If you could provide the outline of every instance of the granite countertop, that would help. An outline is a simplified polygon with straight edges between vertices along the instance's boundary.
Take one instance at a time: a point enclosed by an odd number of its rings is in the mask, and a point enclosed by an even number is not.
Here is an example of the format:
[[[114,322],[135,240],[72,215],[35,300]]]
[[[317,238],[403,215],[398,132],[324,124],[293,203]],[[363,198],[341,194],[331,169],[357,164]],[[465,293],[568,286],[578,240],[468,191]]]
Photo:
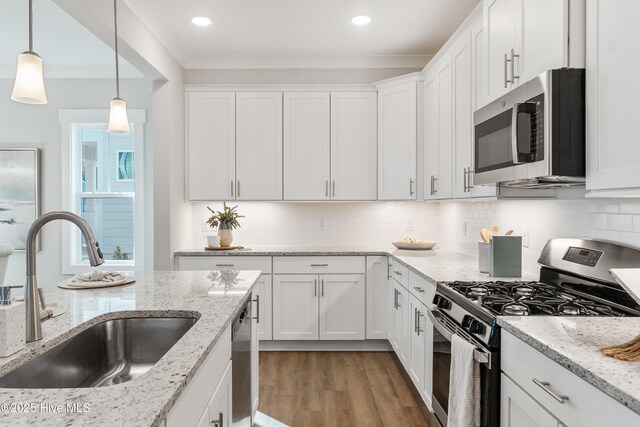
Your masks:
[[[524,272],[522,278],[506,278],[492,277],[487,274],[478,271],[478,258],[473,256],[438,247],[432,250],[403,250],[390,246],[250,246],[249,250],[233,251],[208,251],[200,247],[192,247],[175,252],[175,256],[390,256],[426,279],[434,283],[457,280],[472,281],[507,280],[538,280],[537,275]]]
[[[46,302],[58,303],[67,308],[67,313],[43,323],[43,340],[28,344],[27,348],[7,358],[0,358],[0,376],[91,326],[104,320],[126,317],[199,317],[196,323],[160,361],[141,377],[122,384],[98,388],[60,389],[0,389],[0,404],[12,403],[37,404],[65,405],[69,403],[89,404],[90,411],[82,413],[53,412],[11,413],[0,410],[0,425],[113,425],[160,426],[172,406],[233,319],[250,297],[250,292],[260,276],[260,271],[241,271],[235,276],[224,274],[211,275],[207,272],[164,272],[135,273],[136,283],[120,287],[86,290],[63,290],[56,287],[44,288]]]
[[[533,317],[524,316],[520,317],[498,317],[498,324],[504,329],[574,373],[640,415],[640,362],[622,361],[605,356],[599,350],[602,346],[616,345],[630,340],[640,334],[640,318],[622,317],[562,317],[540,316]]]

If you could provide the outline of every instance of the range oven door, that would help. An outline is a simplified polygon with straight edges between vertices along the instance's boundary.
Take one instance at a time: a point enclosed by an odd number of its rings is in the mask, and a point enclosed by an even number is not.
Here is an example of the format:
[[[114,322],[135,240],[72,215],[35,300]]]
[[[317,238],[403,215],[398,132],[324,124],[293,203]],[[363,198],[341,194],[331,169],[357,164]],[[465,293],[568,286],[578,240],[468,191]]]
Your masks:
[[[448,417],[449,384],[451,361],[451,341],[454,333],[468,340],[473,338],[448,316],[437,309],[434,309],[427,313],[434,326],[433,343],[433,393],[432,402],[434,413],[439,422],[443,426],[447,426]],[[500,380],[499,357],[497,352],[491,352],[477,342],[473,342],[479,347],[475,353],[475,359],[480,364],[481,384],[481,427],[499,426],[499,405],[500,399],[499,384]]]

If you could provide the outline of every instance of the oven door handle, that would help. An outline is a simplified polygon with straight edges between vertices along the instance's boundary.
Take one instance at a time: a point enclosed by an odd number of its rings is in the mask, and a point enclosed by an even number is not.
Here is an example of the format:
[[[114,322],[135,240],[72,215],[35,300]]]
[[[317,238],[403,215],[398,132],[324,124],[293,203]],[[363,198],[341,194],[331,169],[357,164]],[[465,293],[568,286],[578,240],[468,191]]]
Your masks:
[[[454,333],[452,332],[442,324],[438,318],[442,316],[440,313],[435,310],[428,310],[427,313],[428,316],[436,330],[446,339],[451,343]],[[486,364],[490,369],[491,363],[491,355],[482,350],[477,348],[474,351],[474,360],[481,364]]]

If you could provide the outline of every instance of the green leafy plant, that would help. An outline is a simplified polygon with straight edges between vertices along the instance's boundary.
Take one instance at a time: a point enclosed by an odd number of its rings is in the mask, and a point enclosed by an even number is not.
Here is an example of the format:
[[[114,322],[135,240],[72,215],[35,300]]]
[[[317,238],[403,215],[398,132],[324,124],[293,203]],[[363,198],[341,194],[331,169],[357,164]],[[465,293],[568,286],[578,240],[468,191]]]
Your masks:
[[[233,229],[240,228],[240,225],[238,221],[239,218],[245,218],[237,212],[237,205],[231,208],[230,209],[227,205],[224,201],[223,207],[223,211],[215,211],[208,207],[207,208],[213,215],[206,221],[212,229],[218,227],[221,229]]]
[[[129,257],[127,253],[123,253],[121,248],[118,244],[114,249],[114,251],[112,257],[113,260],[129,260]]]

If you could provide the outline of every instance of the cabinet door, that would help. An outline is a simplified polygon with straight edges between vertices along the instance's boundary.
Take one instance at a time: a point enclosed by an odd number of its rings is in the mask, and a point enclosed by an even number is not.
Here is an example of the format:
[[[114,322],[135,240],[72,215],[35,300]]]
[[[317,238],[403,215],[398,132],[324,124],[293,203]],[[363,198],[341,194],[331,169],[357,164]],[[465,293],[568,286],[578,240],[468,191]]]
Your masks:
[[[256,287],[254,300],[259,300],[255,307],[257,314],[257,332],[259,340],[273,340],[272,329],[272,316],[271,312],[272,302],[272,280],[271,275],[262,274]]]
[[[633,0],[588,0],[587,5],[587,44],[586,59],[587,63],[586,84],[587,160],[586,186],[588,190],[636,189],[640,187],[640,145],[637,141],[637,102],[640,96],[640,82],[631,70],[637,70],[640,65],[640,58],[637,53],[640,36],[640,2]]]
[[[187,198],[191,201],[229,200],[234,198],[235,162],[235,145],[236,141],[235,128],[235,92],[187,92],[186,97],[186,125],[187,163],[186,167],[187,189]]]
[[[437,69],[438,95],[438,173],[436,187],[438,199],[448,199],[452,197],[453,124],[453,75],[451,59],[451,55],[447,54],[438,64]]]
[[[521,55],[516,60],[515,65],[519,79],[515,82],[519,84],[526,82],[547,70],[568,66],[569,48],[569,0],[520,0],[522,8],[519,21],[518,36],[516,42],[516,53]]]
[[[409,317],[410,308],[409,295],[408,291],[398,283],[394,281],[394,287],[396,292],[395,297],[396,307],[394,311],[393,327],[394,329],[393,334],[394,340],[392,343],[398,357],[407,370],[408,369],[409,353],[410,328]]]
[[[464,198],[472,196],[469,182],[469,177],[471,169],[472,147],[472,93],[473,89],[472,80],[472,56],[471,39],[470,34],[464,36],[453,48],[452,56],[453,68],[453,124],[454,155],[452,179],[453,197],[458,198]]]
[[[432,404],[433,386],[433,349],[434,327],[427,314],[429,307],[423,304],[419,307],[418,320],[418,327],[421,328],[425,343],[424,350],[425,359],[423,383],[420,392],[423,400],[427,405],[430,410],[433,410]]]
[[[331,98],[331,200],[376,200],[377,196],[377,94],[373,92],[332,92]]]
[[[241,200],[282,200],[282,93],[254,92],[237,93],[236,100],[236,199]]]
[[[318,340],[318,294],[319,280],[317,275],[273,275],[273,340]]]
[[[511,49],[516,49],[516,35],[518,20],[520,14],[521,0],[484,0],[484,19],[486,56],[487,64],[488,102],[507,92],[513,85],[506,80],[512,80],[511,64],[507,64],[506,57],[511,58]]]
[[[312,93],[294,92],[286,92],[284,98],[284,200],[329,200],[330,160],[330,98],[329,93],[317,92]]]
[[[500,423],[501,427],[559,427],[558,421],[508,377],[504,374],[501,374],[501,380]]]
[[[232,373],[231,362],[229,362],[224,375],[220,382],[209,403],[209,416],[206,425],[210,426],[218,421],[220,427],[226,427],[231,426],[232,408]]]
[[[379,139],[378,156],[378,199],[383,200],[416,200],[416,184],[417,116],[417,88],[415,82],[410,82],[379,90],[378,117],[378,135]]]
[[[423,84],[423,128],[424,160],[423,158],[424,170],[424,199],[437,199],[438,155],[438,125],[439,121],[438,114],[438,89],[437,74],[435,71],[426,75]]]
[[[251,352],[251,399],[252,403],[251,412],[252,420],[255,420],[255,416],[258,408],[259,400],[259,347],[258,343],[259,317],[259,309],[254,305],[252,309],[251,332],[251,338],[250,342]],[[253,301],[258,302],[259,287],[254,290],[252,294]],[[261,304],[256,304],[257,305],[263,305]]]
[[[422,303],[413,295],[409,294],[409,311],[410,315],[409,330],[409,350],[410,354],[409,359],[409,368],[408,372],[417,390],[421,391],[424,387],[425,363],[425,332],[422,328],[423,324],[420,317],[425,315]]]
[[[388,258],[385,256],[367,257],[366,284],[366,339],[387,339],[388,309]]]
[[[395,317],[395,312],[397,308],[397,291],[395,287],[395,281],[389,276],[387,283],[387,296],[388,300],[387,319],[387,337],[389,342],[394,349],[396,348],[395,341],[395,327],[394,323]]]
[[[319,339],[324,340],[365,340],[365,276],[360,274],[351,274],[349,275],[321,275],[319,287]]]

